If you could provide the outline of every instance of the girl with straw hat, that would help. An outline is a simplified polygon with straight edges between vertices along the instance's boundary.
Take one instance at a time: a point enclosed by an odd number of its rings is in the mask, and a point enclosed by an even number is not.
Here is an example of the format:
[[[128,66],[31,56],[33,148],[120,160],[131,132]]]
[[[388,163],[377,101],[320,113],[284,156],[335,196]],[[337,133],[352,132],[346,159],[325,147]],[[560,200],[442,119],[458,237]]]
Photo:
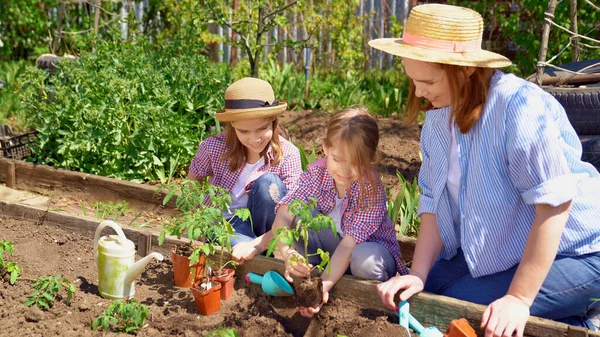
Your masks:
[[[427,110],[421,137],[422,165],[418,180],[422,191],[419,207],[421,224],[410,275],[397,276],[378,286],[379,295],[387,306],[394,307],[393,297],[398,291],[403,301],[422,290],[487,305],[481,324],[487,336],[522,336],[529,314],[594,329],[594,322],[600,302],[589,300],[600,295],[600,219],[600,176],[593,166],[581,161],[582,147],[560,104],[536,85],[495,69],[511,65],[510,61],[503,56],[481,49],[483,21],[478,13],[466,8],[428,3],[412,9],[402,38],[377,39],[369,42],[372,47],[401,57],[410,82],[408,105],[409,119],[415,120],[420,110]]]
[[[232,224],[236,232],[235,236],[231,238],[234,258],[246,255],[255,248],[264,234],[270,231],[275,215],[275,205],[294,185],[301,172],[301,167],[299,151],[295,146],[279,135],[277,116],[286,110],[287,104],[276,100],[271,85],[263,80],[252,78],[244,78],[230,85],[225,92],[225,109],[217,112],[216,117],[219,121],[227,123],[225,132],[206,139],[201,143],[190,165],[188,179],[202,179],[209,176],[212,184],[227,189],[231,195],[232,202],[228,216],[230,219],[235,209],[249,208],[253,220],[244,221],[237,217],[232,218]]]

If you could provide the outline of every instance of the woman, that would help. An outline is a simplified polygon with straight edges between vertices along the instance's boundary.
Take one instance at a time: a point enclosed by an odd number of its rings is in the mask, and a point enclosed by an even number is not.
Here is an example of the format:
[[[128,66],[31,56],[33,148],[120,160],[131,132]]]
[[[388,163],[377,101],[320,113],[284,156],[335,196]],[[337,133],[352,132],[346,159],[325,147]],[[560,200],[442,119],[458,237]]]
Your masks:
[[[422,165],[418,180],[422,191],[419,208],[421,223],[410,275],[397,276],[377,286],[384,304],[394,307],[393,297],[399,290],[402,301],[423,290],[486,305],[481,324],[487,336],[521,336],[530,314],[594,329],[599,303],[590,299],[600,295],[600,176],[593,166],[581,161],[581,145],[560,104],[537,86],[495,69],[510,65],[510,61],[503,56],[481,49],[483,20],[477,12],[457,6],[430,4],[412,8],[402,39],[379,39],[368,42],[373,47],[401,57],[410,82],[408,109],[410,119],[415,120],[420,110],[427,110],[421,137]]]

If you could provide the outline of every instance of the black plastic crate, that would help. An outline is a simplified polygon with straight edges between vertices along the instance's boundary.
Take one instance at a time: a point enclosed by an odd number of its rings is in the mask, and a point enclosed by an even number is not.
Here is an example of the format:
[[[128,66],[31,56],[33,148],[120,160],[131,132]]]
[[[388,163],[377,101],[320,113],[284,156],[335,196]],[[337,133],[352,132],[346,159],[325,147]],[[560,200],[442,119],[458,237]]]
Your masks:
[[[32,152],[29,146],[33,142],[37,135],[37,131],[33,131],[28,133],[13,135],[15,134],[9,135],[0,136],[0,157],[22,160],[31,156]]]

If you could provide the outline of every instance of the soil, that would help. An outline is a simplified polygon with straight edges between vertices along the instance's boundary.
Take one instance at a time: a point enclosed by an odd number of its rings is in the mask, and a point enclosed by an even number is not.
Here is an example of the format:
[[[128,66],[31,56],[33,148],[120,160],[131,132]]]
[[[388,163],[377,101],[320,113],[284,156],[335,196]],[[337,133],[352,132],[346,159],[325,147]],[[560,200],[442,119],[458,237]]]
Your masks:
[[[323,296],[323,287],[321,278],[317,277],[311,277],[309,278],[303,278],[300,280],[296,279],[293,284],[297,299],[297,306],[304,307],[310,307],[317,308],[321,304]]]
[[[420,126],[416,124],[409,124],[397,119],[376,117],[380,130],[378,168],[386,187],[390,187],[393,192],[397,192],[400,188],[398,179],[396,175],[396,171],[400,172],[408,181],[412,181],[418,174],[421,162],[419,154],[420,150]],[[307,151],[315,150],[319,158],[324,155],[321,148],[322,137],[325,135],[327,122],[331,113],[306,110],[304,111],[287,111],[279,118],[280,122],[286,129],[292,143],[299,144]]]
[[[0,282],[0,336],[116,336],[114,333],[93,332],[89,324],[108,307],[110,301],[99,296],[97,273],[93,255],[93,233],[77,232],[38,222],[14,219],[0,216],[0,240],[8,240],[14,244],[14,255],[5,256],[6,260],[18,263],[24,272],[13,287],[6,282]],[[175,287],[173,283],[172,264],[169,256],[165,256],[165,262],[151,262],[137,279],[135,299],[149,307],[148,324],[138,332],[138,336],[204,336],[210,331],[219,327],[230,327],[236,329],[240,336],[336,336],[340,334],[350,336],[394,336],[403,337],[407,335],[397,323],[397,319],[385,312],[364,308],[357,304],[332,297],[319,314],[312,319],[304,318],[295,312],[295,297],[270,297],[264,294],[257,285],[244,282],[241,277],[236,276],[235,292],[229,300],[222,302],[222,310],[210,316],[198,315],[190,289]],[[58,274],[72,281],[77,290],[69,307],[62,301],[57,301],[51,309],[47,310],[24,306],[27,296],[32,290],[32,279]]]

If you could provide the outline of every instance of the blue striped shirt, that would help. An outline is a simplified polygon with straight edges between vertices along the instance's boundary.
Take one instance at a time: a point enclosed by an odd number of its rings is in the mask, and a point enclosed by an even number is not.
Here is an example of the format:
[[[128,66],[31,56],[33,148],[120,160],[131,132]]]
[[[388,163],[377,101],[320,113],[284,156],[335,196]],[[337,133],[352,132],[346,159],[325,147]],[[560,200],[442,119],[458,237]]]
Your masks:
[[[418,212],[436,214],[439,230],[444,246],[440,258],[449,259],[455,256],[458,248],[462,247],[472,276],[478,277],[506,270],[519,263],[535,216],[535,204],[546,204],[556,206],[572,200],[572,207],[559,245],[558,254],[574,256],[600,251],[600,175],[592,165],[581,161],[582,149],[581,144],[561,105],[537,86],[511,75],[496,71],[492,79],[488,98],[481,118],[468,133],[462,134],[454,123],[459,151],[459,159],[461,174],[458,205],[452,201],[446,187],[451,139],[450,108],[433,109],[427,112],[421,136],[422,165],[419,175],[419,184],[422,190]]]

